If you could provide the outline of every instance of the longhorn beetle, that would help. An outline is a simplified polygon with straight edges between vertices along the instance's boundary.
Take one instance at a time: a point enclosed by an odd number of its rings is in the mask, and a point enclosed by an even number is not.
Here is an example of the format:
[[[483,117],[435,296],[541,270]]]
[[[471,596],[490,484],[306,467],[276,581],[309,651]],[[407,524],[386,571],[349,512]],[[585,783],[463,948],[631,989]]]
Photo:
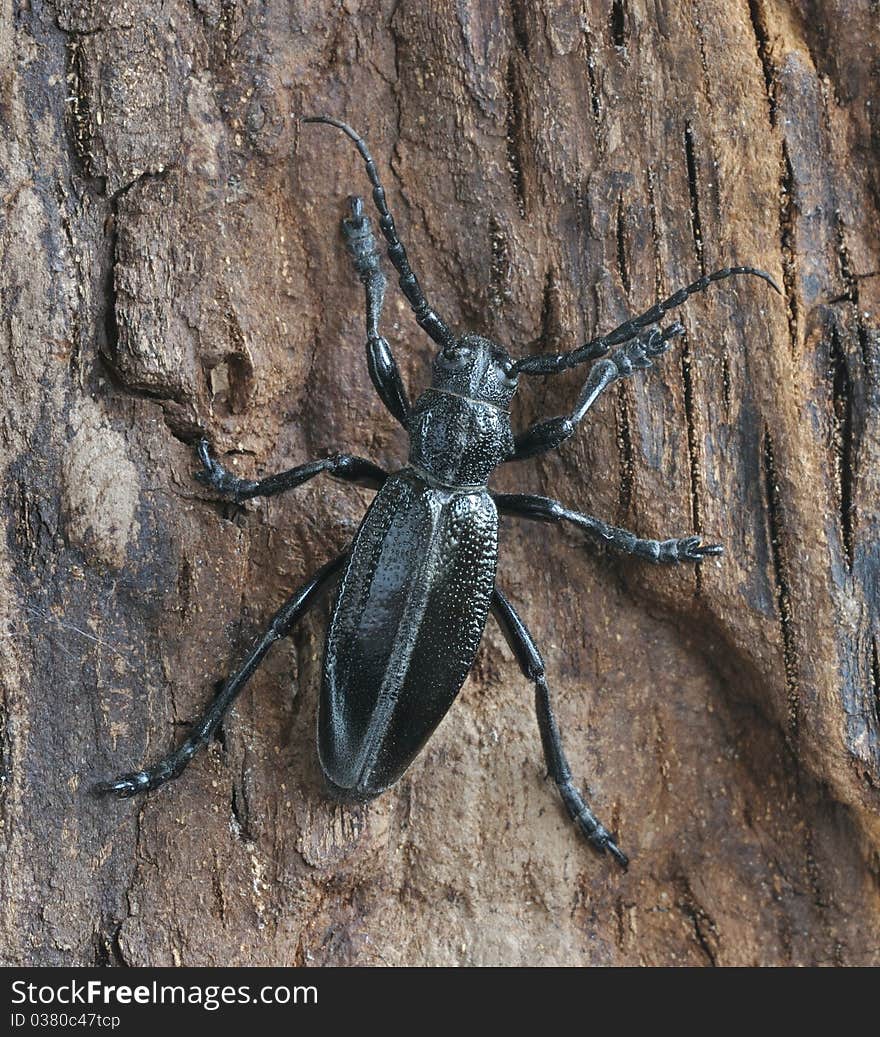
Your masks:
[[[594,848],[609,852],[624,869],[629,860],[597,818],[573,781],[551,705],[543,659],[525,623],[496,583],[498,512],[537,521],[573,523],[593,539],[656,563],[695,562],[723,551],[695,535],[664,540],[643,539],[541,495],[490,493],[486,482],[496,466],[555,449],[570,437],[598,397],[619,379],[650,366],[684,330],[680,322],[644,333],[670,310],[714,282],[737,274],[755,274],[780,291],[769,274],[749,266],[728,267],[702,277],[607,333],[568,353],[528,355],[514,361],[503,347],[473,332],[456,335],[430,306],[400,240],[373,160],[362,138],[346,123],[321,115],[302,120],[337,127],[353,142],[364,161],[387,252],[417,323],[437,345],[431,386],[411,405],[389,343],[378,331],[386,284],[370,222],[360,197],[349,198],[350,212],[341,230],[366,296],[367,370],[381,400],[410,436],[408,464],[393,474],[362,458],[342,453],[255,481],[233,477],[212,455],[205,439],[197,447],[203,468],[195,477],[234,502],[285,492],[322,473],[378,491],[349,549],[323,566],[281,606],[241,667],[226,682],[181,746],[154,766],[99,785],[97,791],[126,797],[153,790],[179,775],[212,734],[273,643],[288,635],[328,584],[339,583],[326,640],[317,734],[319,759],[330,793],[341,801],[367,801],[400,779],[452,704],[471,667],[490,609],[500,624],[525,677],[534,684],[537,719],[547,766],[570,816]],[[593,363],[572,412],[538,422],[515,436],[508,411],[521,375],[554,374],[588,362]]]

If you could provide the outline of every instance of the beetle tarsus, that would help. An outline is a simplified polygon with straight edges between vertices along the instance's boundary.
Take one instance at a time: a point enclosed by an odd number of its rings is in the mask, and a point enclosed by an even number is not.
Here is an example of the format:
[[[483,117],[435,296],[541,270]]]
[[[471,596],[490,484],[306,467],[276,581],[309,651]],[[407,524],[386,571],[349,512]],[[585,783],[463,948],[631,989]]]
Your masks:
[[[606,844],[606,848],[622,869],[627,872],[629,865],[629,858],[624,852],[620,850],[613,839],[609,839]]]
[[[618,369],[617,378],[627,377],[635,370],[644,370],[652,367],[652,359],[661,356],[668,351],[672,339],[685,333],[684,326],[678,321],[663,330],[655,329],[647,337],[638,339],[614,351],[610,358]]]
[[[208,738],[196,733],[200,724],[192,735],[175,751],[149,769],[125,773],[114,781],[97,783],[94,787],[95,794],[110,795],[122,799],[153,791],[182,774],[188,763]]]
[[[588,840],[595,849],[602,853],[608,852],[625,871],[629,866],[629,857],[620,850],[613,835],[600,824],[591,834],[587,834]]]
[[[616,839],[598,819],[587,804],[579,790],[574,786],[569,773],[568,779],[557,782],[563,801],[570,815],[594,849],[602,853],[607,850],[625,870],[629,863],[628,858],[617,846]],[[558,747],[561,754],[561,741]],[[555,728],[555,718],[553,722]],[[558,728],[556,734],[558,738]]]
[[[585,808],[595,826],[590,832],[584,824],[580,824],[589,841],[598,851],[603,853],[607,851],[625,871],[629,866],[629,857],[618,848],[615,837],[598,821],[589,809]]]
[[[203,467],[194,473],[194,477],[203,484],[215,490],[221,495],[234,501],[240,503],[252,495],[258,484],[254,481],[241,479],[233,475],[216,460],[211,453],[209,441],[203,438],[198,444],[197,451]]]
[[[700,535],[691,535],[686,537],[667,540],[659,543],[659,553],[657,561],[674,563],[681,562],[699,562],[708,557],[716,557],[724,554],[724,547],[719,544],[704,544]]]

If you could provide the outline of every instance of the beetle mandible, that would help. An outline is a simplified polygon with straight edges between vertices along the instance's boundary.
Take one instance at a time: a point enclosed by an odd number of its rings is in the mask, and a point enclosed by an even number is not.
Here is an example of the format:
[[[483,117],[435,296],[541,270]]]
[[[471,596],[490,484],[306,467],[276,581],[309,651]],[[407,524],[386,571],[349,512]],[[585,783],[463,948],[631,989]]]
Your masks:
[[[659,563],[695,562],[723,551],[695,535],[664,540],[643,539],[541,495],[490,493],[486,484],[495,467],[555,449],[570,437],[598,397],[617,380],[650,366],[684,330],[682,324],[646,331],[672,309],[713,282],[739,274],[753,274],[780,290],[768,273],[748,266],[728,267],[702,277],[609,332],[568,353],[530,355],[514,360],[502,346],[474,333],[455,334],[429,304],[398,235],[376,167],[363,139],[347,123],[318,115],[302,121],[337,127],[354,143],[364,161],[387,253],[417,322],[437,345],[431,386],[411,405],[390,346],[378,329],[386,285],[371,224],[360,197],[349,198],[350,213],[342,222],[343,236],[366,295],[367,366],[372,383],[385,406],[410,435],[408,464],[393,474],[362,458],[341,453],[256,481],[237,478],[220,466],[203,438],[198,448],[203,467],[196,478],[236,502],[289,490],[322,473],[378,491],[349,549],[323,566],[282,605],[240,668],[228,679],[181,746],[154,766],[100,784],[97,791],[125,797],[152,790],[179,776],[196,752],[208,742],[228,709],[275,641],[288,635],[324,589],[337,579],[339,585],[326,640],[317,734],[319,761],[331,795],[343,801],[368,801],[394,784],[403,774],[451,706],[469,672],[490,610],[498,621],[526,678],[534,683],[537,719],[547,766],[569,814],[595,849],[608,852],[625,869],[629,860],[575,786],[552,709],[542,656],[521,617],[496,583],[498,513],[547,522],[569,522],[616,549]],[[509,409],[521,375],[554,374],[590,361],[592,365],[572,412],[540,421],[514,436]]]

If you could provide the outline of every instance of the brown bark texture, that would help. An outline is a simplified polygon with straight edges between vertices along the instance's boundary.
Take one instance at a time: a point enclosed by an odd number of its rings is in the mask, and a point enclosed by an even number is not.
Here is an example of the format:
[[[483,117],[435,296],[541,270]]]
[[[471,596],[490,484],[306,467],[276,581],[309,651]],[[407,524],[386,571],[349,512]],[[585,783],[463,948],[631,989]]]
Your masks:
[[[692,965],[880,963],[880,433],[880,17],[875,0],[464,0],[458,1],[0,0],[0,645],[0,960],[7,964]],[[446,321],[507,343],[512,352],[571,349],[708,270],[748,262],[772,272],[784,296],[751,277],[722,282],[678,310],[687,333],[653,369],[614,386],[560,451],[497,471],[494,489],[542,493],[649,537],[701,533],[728,553],[698,566],[660,567],[596,549],[577,530],[503,519],[498,578],[542,647],[573,772],[633,860],[626,875],[580,840],[545,775],[530,688],[491,618],[469,681],[427,748],[397,787],[367,806],[337,806],[325,796],[314,746],[326,603],[269,655],[210,746],[176,783],[137,801],[96,800],[92,783],[156,759],[174,745],[286,595],[351,540],[372,493],[320,477],[288,495],[232,508],[193,480],[195,440],[207,434],[228,466],[250,478],[345,449],[394,469],[406,462],[406,437],[372,391],[364,360],[363,298],[338,230],[347,194],[369,187],[356,151],[338,132],[297,122],[311,112],[344,117],[368,137],[416,271]],[[383,323],[412,396],[426,386],[433,349],[392,281]],[[518,426],[571,409],[587,369],[523,380],[514,415]]]

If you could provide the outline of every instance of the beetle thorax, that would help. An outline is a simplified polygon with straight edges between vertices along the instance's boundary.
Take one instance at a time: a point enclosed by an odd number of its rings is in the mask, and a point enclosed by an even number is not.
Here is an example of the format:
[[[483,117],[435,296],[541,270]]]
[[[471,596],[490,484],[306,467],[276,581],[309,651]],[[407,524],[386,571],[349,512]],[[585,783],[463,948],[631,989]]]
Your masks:
[[[475,335],[466,335],[439,352],[434,362],[432,385],[417,401],[412,411],[409,430],[411,441],[410,463],[441,484],[452,487],[483,486],[492,470],[509,456],[514,446],[508,408],[517,387],[516,378],[510,376],[511,359],[504,349],[488,340]]]

